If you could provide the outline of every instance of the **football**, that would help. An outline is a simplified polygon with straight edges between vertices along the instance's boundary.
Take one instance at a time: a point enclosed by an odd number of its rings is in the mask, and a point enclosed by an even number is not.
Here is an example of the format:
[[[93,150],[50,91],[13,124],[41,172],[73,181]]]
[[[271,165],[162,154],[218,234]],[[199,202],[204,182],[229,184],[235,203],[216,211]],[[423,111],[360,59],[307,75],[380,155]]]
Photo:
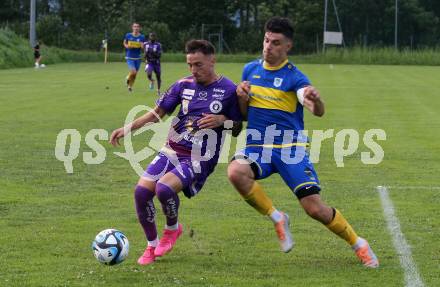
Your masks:
[[[101,263],[108,265],[114,265],[123,262],[128,255],[129,251],[129,242],[127,238],[121,231],[114,229],[107,229],[98,233],[95,238],[92,244],[92,248],[95,258]]]

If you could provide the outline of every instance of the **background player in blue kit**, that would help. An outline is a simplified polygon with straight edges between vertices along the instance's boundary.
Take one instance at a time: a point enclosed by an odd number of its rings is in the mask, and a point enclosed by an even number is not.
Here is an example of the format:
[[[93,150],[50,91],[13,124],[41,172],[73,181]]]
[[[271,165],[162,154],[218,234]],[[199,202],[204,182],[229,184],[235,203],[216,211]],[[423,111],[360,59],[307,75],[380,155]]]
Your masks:
[[[215,63],[214,48],[212,44],[205,40],[191,40],[185,46],[187,63],[192,76],[186,77],[173,84],[157,102],[154,112],[148,112],[125,127],[119,128],[112,133],[110,141],[114,145],[118,145],[118,139],[124,136],[128,131],[137,129],[145,125],[159,120],[157,116],[162,117],[173,112],[180,104],[177,120],[171,128],[166,143],[157,156],[150,164],[144,174],[139,180],[135,189],[135,199],[136,209],[139,221],[143,228],[147,239],[148,245],[143,254],[138,260],[139,264],[144,265],[153,263],[158,256],[162,256],[171,251],[176,241],[182,233],[183,227],[178,221],[178,214],[180,202],[178,194],[181,190],[189,198],[193,197],[200,191],[209,175],[213,172],[219,158],[222,142],[222,137],[226,119],[234,122],[232,129],[232,135],[237,136],[241,129],[241,115],[236,94],[236,86],[231,80],[216,74],[214,67]],[[166,217],[166,225],[162,238],[158,240],[155,218],[155,210],[153,199],[156,195],[161,203],[163,211]],[[209,158],[201,159],[193,153],[194,149],[205,150],[204,154],[210,154]],[[203,133],[207,128],[213,137],[205,138]]]
[[[248,119],[246,148],[235,156],[228,168],[228,176],[233,185],[249,204],[262,214],[268,216],[274,223],[282,251],[288,252],[293,248],[294,242],[289,229],[289,218],[287,214],[277,210],[256,180],[264,179],[274,173],[279,173],[286,184],[293,192],[308,215],[322,223],[331,231],[348,242],[365,266],[375,268],[380,264],[366,240],[358,236],[350,225],[338,210],[328,206],[321,200],[319,179],[306,153],[307,139],[300,132],[304,130],[303,113],[304,107],[316,116],[323,116],[325,109],[319,93],[311,84],[307,77],[288,60],[288,53],[292,46],[293,28],[289,20],[285,18],[274,17],[266,22],[263,46],[263,59],[248,63],[243,69],[242,82],[237,88],[241,111],[246,114]],[[295,158],[300,155],[298,162],[290,162],[291,158]]]
[[[126,50],[126,56],[125,56],[129,71],[129,72],[126,78],[127,89],[131,92],[134,83],[136,78],[137,73],[140,67],[141,63],[142,56],[141,56],[143,44],[145,41],[145,36],[140,33],[140,25],[137,23],[132,23],[132,32],[125,35],[124,39],[123,44]]]

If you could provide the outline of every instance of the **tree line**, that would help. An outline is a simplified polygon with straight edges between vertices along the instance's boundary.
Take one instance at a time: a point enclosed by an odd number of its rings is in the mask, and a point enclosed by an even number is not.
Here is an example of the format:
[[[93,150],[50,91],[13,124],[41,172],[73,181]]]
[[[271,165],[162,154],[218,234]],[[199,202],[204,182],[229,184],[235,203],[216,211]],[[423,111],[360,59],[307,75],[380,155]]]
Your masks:
[[[222,40],[223,51],[234,53],[258,53],[261,49],[264,23],[270,17],[276,15],[290,18],[294,25],[295,33],[294,50],[301,53],[310,53],[319,51],[322,47],[324,9],[324,0],[207,0],[201,1],[181,0],[37,0],[37,36],[44,44],[77,50],[98,50],[104,37],[108,39],[110,50],[121,51],[123,35],[129,31],[131,22],[139,22],[142,26],[143,33],[156,32],[166,51],[181,52],[185,41],[191,38],[206,38],[217,44]],[[394,46],[395,20],[395,0],[335,0],[337,7],[346,46],[375,47]],[[398,0],[398,44],[400,48],[410,48],[414,49],[440,46],[440,0]],[[7,27],[23,37],[28,37],[30,0],[2,0],[0,4],[0,26]],[[329,0],[327,30],[337,31],[338,27],[331,0]]]

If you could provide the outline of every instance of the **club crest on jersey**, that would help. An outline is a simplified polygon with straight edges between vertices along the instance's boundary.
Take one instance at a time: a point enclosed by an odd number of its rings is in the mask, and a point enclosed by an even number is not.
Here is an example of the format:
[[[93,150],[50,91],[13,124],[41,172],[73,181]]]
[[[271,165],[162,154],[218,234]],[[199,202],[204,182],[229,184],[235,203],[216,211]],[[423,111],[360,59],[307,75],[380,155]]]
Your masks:
[[[198,100],[202,100],[206,101],[207,99],[208,94],[207,93],[206,91],[200,91],[198,95]]]
[[[216,100],[212,101],[209,107],[211,112],[216,114],[220,112],[222,109],[222,103],[220,101]]]
[[[182,110],[183,114],[187,115],[186,114],[188,113],[189,109],[189,104],[190,100],[186,99],[183,99],[182,102]]]
[[[273,86],[274,85],[276,87],[280,87],[282,85],[283,79],[281,78],[276,78],[278,77],[274,78]]]

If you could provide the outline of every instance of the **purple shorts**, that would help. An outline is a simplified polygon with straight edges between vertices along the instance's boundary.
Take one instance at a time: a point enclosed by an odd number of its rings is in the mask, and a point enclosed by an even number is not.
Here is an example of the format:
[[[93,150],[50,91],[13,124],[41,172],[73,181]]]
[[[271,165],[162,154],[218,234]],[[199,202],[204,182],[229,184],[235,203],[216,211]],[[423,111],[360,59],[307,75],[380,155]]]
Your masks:
[[[167,153],[160,151],[158,154],[149,165],[143,175],[143,177],[149,180],[157,182],[162,176],[169,172],[171,172],[177,176],[181,180],[183,187],[182,191],[186,197],[190,198],[197,194],[202,188],[209,174],[203,172],[204,168],[202,166],[202,172],[198,173],[195,172],[193,166],[190,156],[171,156]]]
[[[150,62],[146,64],[145,69],[145,73],[146,71],[149,75],[150,74],[154,71],[156,75],[160,75],[161,73],[161,67],[160,62],[155,63],[151,62]]]

